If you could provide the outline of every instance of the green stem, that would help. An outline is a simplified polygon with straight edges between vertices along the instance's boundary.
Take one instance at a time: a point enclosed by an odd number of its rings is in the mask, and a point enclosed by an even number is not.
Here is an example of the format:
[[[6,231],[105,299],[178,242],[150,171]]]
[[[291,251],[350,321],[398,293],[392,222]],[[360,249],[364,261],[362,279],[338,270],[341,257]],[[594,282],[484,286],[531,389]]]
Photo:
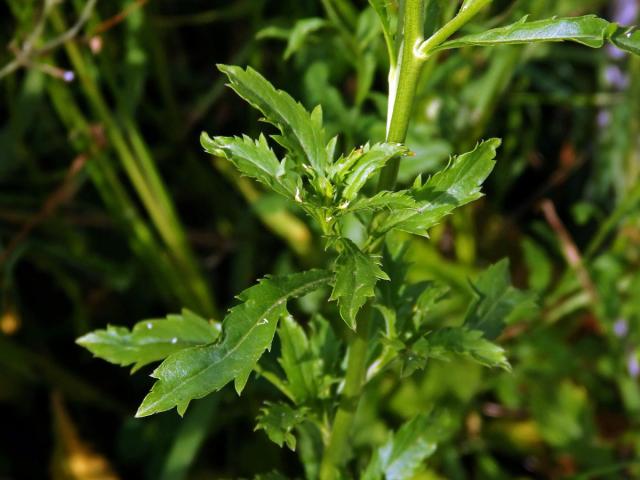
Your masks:
[[[492,0],[466,0],[457,16],[445,25],[426,41],[423,41],[425,0],[405,0],[402,24],[403,39],[400,51],[400,61],[397,69],[392,67],[389,76],[389,101],[387,135],[387,142],[404,143],[407,133],[416,93],[416,88],[424,62],[432,50],[443,42],[465,24],[483,8],[489,4]],[[356,332],[350,340],[346,376],[337,411],[333,422],[320,467],[320,480],[334,480],[340,477],[340,468],[344,462],[346,448],[365,381],[366,361],[372,312],[372,305],[369,301],[358,316]],[[378,191],[393,189],[396,182],[400,158],[389,161],[381,173],[378,186]]]
[[[368,348],[368,340],[372,313],[370,303],[367,303],[358,318],[357,330],[350,341],[345,380],[338,407],[331,429],[327,445],[324,452],[320,469],[320,480],[333,480],[339,478],[339,468],[343,462],[349,436],[358,406],[365,377],[366,363],[366,356]]]

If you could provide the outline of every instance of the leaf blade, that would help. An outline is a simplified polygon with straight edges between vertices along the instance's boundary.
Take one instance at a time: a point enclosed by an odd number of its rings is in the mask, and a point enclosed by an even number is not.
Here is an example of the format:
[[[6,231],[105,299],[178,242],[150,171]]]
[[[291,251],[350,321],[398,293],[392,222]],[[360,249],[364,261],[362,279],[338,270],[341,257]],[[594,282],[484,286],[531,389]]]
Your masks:
[[[277,327],[278,320],[286,314],[286,303],[288,299],[302,295],[328,283],[332,277],[331,273],[320,270],[311,270],[306,272],[278,277],[268,277],[241,293],[238,297],[242,303],[231,309],[223,322],[223,339],[215,344],[183,350],[167,358],[152,374],[157,381],[138,409],[136,417],[142,417],[177,407],[179,412],[184,411],[191,400],[200,398],[220,389],[232,380],[240,378],[242,384],[246,379],[248,369],[253,368],[265,350],[270,346]]]

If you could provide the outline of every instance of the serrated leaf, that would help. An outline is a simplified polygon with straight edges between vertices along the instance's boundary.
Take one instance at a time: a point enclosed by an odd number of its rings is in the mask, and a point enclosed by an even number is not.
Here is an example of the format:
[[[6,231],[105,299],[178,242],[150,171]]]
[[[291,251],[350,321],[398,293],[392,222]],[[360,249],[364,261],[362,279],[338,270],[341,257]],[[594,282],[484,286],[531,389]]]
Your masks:
[[[323,129],[321,110],[317,108],[310,113],[287,93],[276,88],[255,70],[249,67],[245,70],[236,66],[218,65],[219,69],[228,77],[230,86],[244,99],[262,113],[267,121],[275,126],[281,131],[282,135],[273,137],[280,143],[289,150],[298,164],[304,164],[308,162],[316,175],[323,176],[329,162],[326,145],[325,133]]]
[[[358,151],[357,159],[349,166],[343,187],[342,198],[347,201],[353,200],[369,178],[383,167],[391,159],[407,152],[407,148],[401,144],[378,143],[371,146],[367,145]]]
[[[449,214],[455,209],[472,201],[482,196],[480,189],[482,184],[494,167],[496,151],[502,141],[498,139],[491,139],[481,143],[472,151],[459,156],[452,160],[448,166],[434,175],[423,185],[417,184],[409,191],[419,208],[398,209],[392,210],[376,229],[381,233],[396,229],[419,235],[427,236],[429,228],[433,227],[445,216]]]
[[[295,409],[284,403],[274,403],[266,402],[261,411],[255,430],[263,430],[268,434],[269,439],[281,447],[286,443],[290,450],[295,451],[296,447],[296,438],[292,432],[295,427],[305,421],[308,409],[304,407]]]
[[[453,327],[440,329],[429,333],[414,344],[411,350],[424,358],[432,358],[445,361],[450,361],[456,356],[463,356],[471,359],[484,366],[502,368],[510,371],[510,366],[505,354],[505,350],[501,347],[485,338],[483,332],[478,330],[471,330],[465,327]]]
[[[200,398],[220,389],[233,380],[240,379],[237,385],[241,387],[262,354],[271,344],[280,318],[287,314],[286,305],[288,299],[303,295],[328,283],[332,277],[331,273],[320,270],[311,270],[306,272],[277,277],[268,277],[263,279],[256,285],[242,292],[238,297],[242,303],[231,309],[222,324],[223,337],[218,343],[183,350],[168,357],[151,375],[157,380],[139,408],[136,417],[143,417],[177,407],[179,412],[183,412],[191,400]]]
[[[335,283],[330,299],[338,302],[340,315],[350,328],[356,330],[356,315],[368,298],[375,296],[374,288],[379,278],[385,281],[389,279],[385,272],[379,267],[379,260],[362,252],[353,242],[347,239],[342,239],[343,251],[338,257],[335,264]]]
[[[360,478],[364,480],[410,480],[422,469],[423,462],[435,452],[438,442],[444,438],[447,428],[446,419],[437,417],[432,413],[430,414],[420,414],[404,424],[387,443],[375,451],[369,464]]]
[[[345,213],[358,213],[366,211],[395,210],[395,209],[406,210],[417,210],[418,206],[415,200],[407,190],[399,191],[382,191],[371,197],[367,197],[359,198],[346,208],[344,210]]]
[[[535,309],[535,296],[531,293],[519,290],[512,286],[509,271],[509,259],[505,259],[493,265],[483,272],[472,285],[476,298],[469,308],[466,315],[465,324],[470,329],[482,331],[487,339],[494,339],[499,335],[513,313],[523,308]]]
[[[86,348],[95,356],[112,363],[123,366],[134,365],[132,372],[150,363],[162,360],[172,354],[186,348],[215,342],[220,335],[220,324],[216,322],[210,322],[188,310],[184,309],[181,314],[172,314],[163,319],[149,319],[138,323],[130,330],[125,327],[108,326],[106,330],[96,330],[77,339],[76,343]]]
[[[555,18],[528,22],[526,17],[515,23],[507,26],[488,30],[480,33],[468,35],[446,42],[436,49],[436,51],[473,45],[480,46],[489,46],[509,44],[526,44],[540,42],[549,42],[572,41],[594,48],[600,48],[615,30],[616,26],[594,15],[565,18]]]
[[[289,388],[298,404],[303,403],[310,399],[316,398],[318,394],[318,388],[317,381],[320,380],[322,366],[319,359],[315,357],[310,347],[309,340],[301,326],[291,317],[287,316],[281,321],[278,333],[281,345],[281,354],[280,363],[287,377]]]
[[[203,131],[200,138],[201,145],[207,153],[224,157],[231,161],[241,173],[256,180],[282,195],[292,199],[299,198],[301,193],[298,184],[298,176],[291,172],[286,170],[268,144],[265,137],[261,134],[258,140],[254,140],[245,135],[241,137],[211,137]]]

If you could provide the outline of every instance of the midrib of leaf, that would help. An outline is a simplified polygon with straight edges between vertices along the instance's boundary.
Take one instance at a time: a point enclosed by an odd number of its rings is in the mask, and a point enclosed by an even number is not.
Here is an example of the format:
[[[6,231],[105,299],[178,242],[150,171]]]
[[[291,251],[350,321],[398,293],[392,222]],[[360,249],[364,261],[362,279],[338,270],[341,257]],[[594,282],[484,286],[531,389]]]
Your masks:
[[[293,297],[302,292],[308,289],[313,288],[327,282],[331,277],[330,273],[324,278],[315,280],[297,288],[280,297],[274,302],[263,312],[258,316],[259,318],[247,331],[240,339],[234,347],[229,350],[216,362],[209,365],[190,376],[182,382],[178,383],[170,390],[164,393],[162,397],[148,406],[145,411],[152,409],[161,402],[162,399],[174,394],[178,390],[184,386],[196,380],[215,366],[223,362],[242,345],[243,345],[247,338],[259,325],[259,321],[263,318],[267,317],[274,309],[286,302],[289,297]]]

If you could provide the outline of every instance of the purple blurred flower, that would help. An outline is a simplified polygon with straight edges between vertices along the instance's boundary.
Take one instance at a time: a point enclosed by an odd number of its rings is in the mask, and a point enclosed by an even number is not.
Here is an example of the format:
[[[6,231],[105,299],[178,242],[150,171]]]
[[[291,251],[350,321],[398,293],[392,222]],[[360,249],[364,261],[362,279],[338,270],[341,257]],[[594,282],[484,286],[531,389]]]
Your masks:
[[[72,82],[75,78],[75,74],[73,71],[69,70],[68,70],[64,72],[62,77],[65,82]]]
[[[628,357],[627,362],[627,366],[629,374],[633,379],[637,378],[640,374],[640,364],[637,357],[636,353],[632,352]]]
[[[639,8],[637,0],[616,0],[613,9],[613,20],[618,23],[624,26],[628,26],[633,24],[636,20],[638,13]]]
[[[625,319],[621,318],[614,323],[614,325],[613,329],[616,336],[621,338],[626,336],[629,328],[628,323]]]

